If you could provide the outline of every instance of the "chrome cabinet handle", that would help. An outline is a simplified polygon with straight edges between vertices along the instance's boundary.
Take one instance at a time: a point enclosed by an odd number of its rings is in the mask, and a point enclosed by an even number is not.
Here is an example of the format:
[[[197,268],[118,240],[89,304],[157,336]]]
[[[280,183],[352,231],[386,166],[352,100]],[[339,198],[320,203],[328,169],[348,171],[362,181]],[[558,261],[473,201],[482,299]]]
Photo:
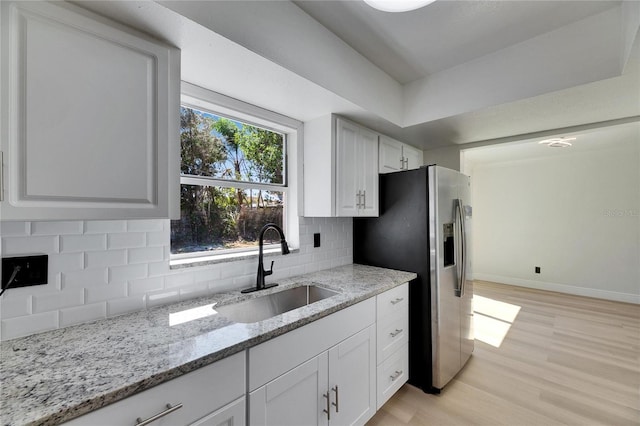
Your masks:
[[[326,394],[323,394],[323,397],[326,398],[326,409],[323,409],[323,413],[324,411],[327,415],[327,420],[330,421],[330,395],[328,391]]]
[[[183,407],[183,403],[179,403],[173,406],[170,404],[166,404],[167,409],[143,421],[139,416],[136,420],[136,426],[145,426]]]
[[[401,157],[400,160],[401,163],[400,170],[403,170],[404,169],[404,165],[405,161],[404,157]]]
[[[362,209],[366,208],[366,190],[364,190],[362,192],[363,196]]]
[[[395,299],[390,301],[390,303],[394,305],[404,300],[404,298],[397,298]]]
[[[403,329],[395,329],[395,331],[394,332],[390,332],[390,336],[392,337],[396,337],[398,334],[402,333]]]
[[[390,376],[391,381],[394,381],[402,375],[403,371],[401,370],[396,370],[394,374]]]
[[[335,403],[332,403],[333,406],[335,406],[336,413],[340,412],[339,411],[339,396],[338,385],[331,389],[335,392],[336,398]]]

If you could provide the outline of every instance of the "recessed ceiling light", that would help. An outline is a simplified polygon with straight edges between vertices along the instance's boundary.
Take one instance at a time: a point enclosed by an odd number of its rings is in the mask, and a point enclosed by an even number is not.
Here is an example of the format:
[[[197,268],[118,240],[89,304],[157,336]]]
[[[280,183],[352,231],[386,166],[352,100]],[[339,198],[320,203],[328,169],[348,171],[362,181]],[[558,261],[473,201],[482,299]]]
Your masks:
[[[388,12],[404,12],[414,10],[425,6],[429,4],[434,2],[436,0],[364,0],[368,5],[378,10]]]
[[[549,147],[563,147],[561,148],[573,146],[572,145],[570,141],[576,140],[576,137],[561,137],[559,138],[553,138],[544,140],[539,142],[539,144],[543,145],[547,145]]]

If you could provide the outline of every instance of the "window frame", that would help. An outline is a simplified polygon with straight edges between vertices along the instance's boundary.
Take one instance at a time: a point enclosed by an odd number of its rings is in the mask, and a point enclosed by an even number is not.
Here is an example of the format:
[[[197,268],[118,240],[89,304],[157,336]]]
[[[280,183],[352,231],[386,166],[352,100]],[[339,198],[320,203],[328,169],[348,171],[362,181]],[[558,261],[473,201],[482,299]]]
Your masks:
[[[239,100],[182,81],[181,90],[181,106],[212,114],[278,133],[283,135],[284,168],[283,173],[283,183],[264,183],[232,180],[206,176],[180,174],[180,185],[214,186],[245,189],[258,189],[282,192],[284,197],[283,216],[283,227],[290,249],[295,250],[299,248],[299,208],[302,204],[302,186],[298,182],[301,177],[302,151],[303,123],[299,121]],[[193,264],[212,263],[242,259],[258,255],[258,247],[251,247],[198,252],[170,254],[170,267]],[[265,245],[265,254],[279,249],[279,244]]]

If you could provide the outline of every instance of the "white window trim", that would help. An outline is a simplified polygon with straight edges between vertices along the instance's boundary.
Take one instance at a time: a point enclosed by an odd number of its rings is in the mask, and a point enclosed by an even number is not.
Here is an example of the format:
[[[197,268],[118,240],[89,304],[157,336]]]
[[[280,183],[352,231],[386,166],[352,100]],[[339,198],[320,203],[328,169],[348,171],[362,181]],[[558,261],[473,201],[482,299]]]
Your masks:
[[[291,118],[265,109],[194,85],[186,82],[181,82],[181,104],[212,113],[249,124],[255,125],[286,135],[286,153],[287,157],[285,185],[269,185],[274,190],[278,187],[284,189],[286,200],[284,210],[283,219],[285,226],[284,232],[289,246],[292,251],[300,248],[299,218],[302,204],[302,169],[303,123]],[[257,256],[258,247],[246,249],[226,250],[222,253],[202,252],[175,254],[170,255],[170,267],[198,266],[204,263],[217,263],[223,261],[232,261]],[[223,183],[221,179],[216,179],[214,185],[239,187],[247,185],[253,188],[261,185],[257,183],[230,181]],[[265,253],[276,249],[265,246]]]

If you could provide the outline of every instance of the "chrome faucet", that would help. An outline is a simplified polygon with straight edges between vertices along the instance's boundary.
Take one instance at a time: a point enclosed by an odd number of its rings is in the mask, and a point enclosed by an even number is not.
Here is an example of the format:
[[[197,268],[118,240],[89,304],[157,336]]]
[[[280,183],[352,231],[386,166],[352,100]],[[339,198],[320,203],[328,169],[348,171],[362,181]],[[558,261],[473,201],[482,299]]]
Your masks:
[[[274,284],[265,285],[265,277],[272,274],[274,261],[271,262],[270,270],[265,270],[263,263],[263,245],[264,235],[267,230],[272,228],[276,230],[280,237],[281,251],[284,256],[290,253],[283,231],[280,227],[273,223],[266,223],[261,230],[259,236],[259,254],[257,275],[256,282],[256,286],[245,289],[240,292],[247,293],[261,290],[277,286],[278,284],[272,283]]]

